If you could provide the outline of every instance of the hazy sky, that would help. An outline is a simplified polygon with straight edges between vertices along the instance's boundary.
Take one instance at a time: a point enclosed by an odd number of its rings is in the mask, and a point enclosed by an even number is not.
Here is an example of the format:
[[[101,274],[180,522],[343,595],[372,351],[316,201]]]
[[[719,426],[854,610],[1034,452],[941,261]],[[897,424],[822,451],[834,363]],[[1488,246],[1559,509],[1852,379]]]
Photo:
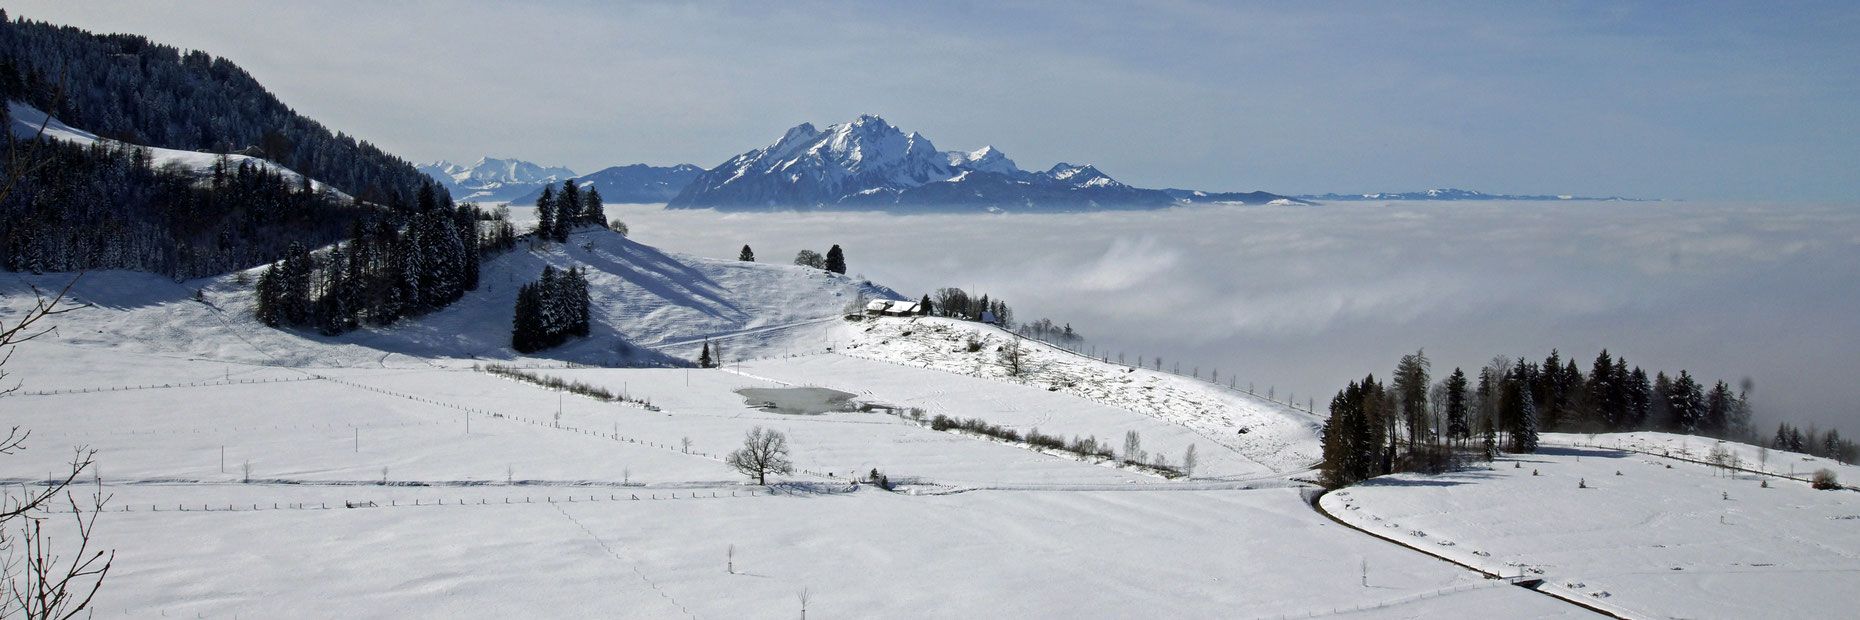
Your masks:
[[[995,144],[1024,167],[1041,169],[1061,160],[1093,163],[1133,185],[1283,192],[1405,190],[1454,185],[1497,192],[1850,201],[1860,193],[1860,3],[1490,3],[1126,3],[737,3],[269,2],[197,2],[3,1],[11,13],[103,31],[125,31],[231,58],[301,112],[414,160],[513,156],[585,171],[630,162],[718,164],[734,154],[767,144],[801,121],[827,124],[874,112],[948,150]]]

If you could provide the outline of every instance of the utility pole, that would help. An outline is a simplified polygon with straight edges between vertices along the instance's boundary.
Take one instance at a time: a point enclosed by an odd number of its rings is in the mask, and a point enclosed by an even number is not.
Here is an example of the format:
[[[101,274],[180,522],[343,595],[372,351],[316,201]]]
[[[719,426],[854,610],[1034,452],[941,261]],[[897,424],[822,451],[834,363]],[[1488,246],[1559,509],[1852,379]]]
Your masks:
[[[1366,556],[1362,558],[1362,587],[1366,588],[1368,587],[1367,580],[1367,562]]]
[[[354,451],[359,454],[359,427],[354,428]]]
[[[225,473],[225,447],[223,444],[220,448],[220,473]]]

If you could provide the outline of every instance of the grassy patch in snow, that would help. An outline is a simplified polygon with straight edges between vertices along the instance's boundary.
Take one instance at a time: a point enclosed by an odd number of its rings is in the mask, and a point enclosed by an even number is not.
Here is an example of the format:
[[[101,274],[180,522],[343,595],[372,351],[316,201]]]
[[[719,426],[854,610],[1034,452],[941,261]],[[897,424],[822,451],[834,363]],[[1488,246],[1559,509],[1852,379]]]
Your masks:
[[[553,389],[566,391],[605,402],[617,402],[637,405],[649,411],[660,411],[658,407],[652,404],[649,399],[635,398],[623,393],[617,393],[602,387],[579,381],[569,381],[557,377],[528,372],[514,367],[497,364],[473,365],[473,369]]]

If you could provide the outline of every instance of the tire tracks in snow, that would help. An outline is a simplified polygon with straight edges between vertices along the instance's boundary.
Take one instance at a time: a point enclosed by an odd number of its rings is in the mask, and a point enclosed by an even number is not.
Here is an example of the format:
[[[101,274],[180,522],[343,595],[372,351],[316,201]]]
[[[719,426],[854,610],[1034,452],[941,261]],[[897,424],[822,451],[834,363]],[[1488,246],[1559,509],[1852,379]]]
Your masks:
[[[1399,539],[1387,536],[1382,533],[1353,524],[1331,513],[1323,507],[1321,501],[1331,490],[1321,489],[1308,499],[1309,507],[1318,514],[1343,527],[1366,535],[1372,538],[1478,573],[1488,579],[1511,579],[1504,576],[1438,553],[1432,550],[1408,544]],[[1625,620],[1650,616],[1622,609],[1611,605],[1607,606],[1561,594],[1553,590],[1525,587],[1525,589],[1602,616]]]

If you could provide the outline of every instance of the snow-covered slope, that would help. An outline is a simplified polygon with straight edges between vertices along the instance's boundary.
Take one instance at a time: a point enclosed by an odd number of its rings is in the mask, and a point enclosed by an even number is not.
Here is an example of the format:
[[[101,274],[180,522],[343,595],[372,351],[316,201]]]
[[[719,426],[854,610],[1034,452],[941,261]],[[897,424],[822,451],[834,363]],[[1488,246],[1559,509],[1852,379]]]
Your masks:
[[[517,159],[483,157],[468,166],[443,160],[417,166],[419,170],[446,187],[457,201],[504,202],[537,191],[544,185],[559,182],[576,175],[566,167],[548,167]]]
[[[911,366],[1025,384],[1080,397],[1188,428],[1212,442],[1233,450],[1281,474],[1307,471],[1318,460],[1316,431],[1322,424],[1317,416],[1201,381],[1169,374],[1119,366],[1016,337],[993,326],[942,318],[876,318],[850,328],[853,336],[843,350],[846,355],[876,359]],[[1024,356],[1022,375],[1015,377],[1001,359],[1001,349],[1019,342]]]
[[[586,268],[591,285],[593,334],[536,356],[599,365],[672,363],[672,357],[692,360],[706,337],[733,336],[733,355],[748,356],[770,348],[788,351],[788,339],[814,333],[838,320],[846,304],[858,298],[899,297],[887,288],[818,269],[797,266],[708,259],[662,252],[598,227],[573,232],[568,243],[522,247],[484,262],[480,287],[445,309],[386,327],[368,328],[331,338],[309,332],[265,328],[252,319],[252,283],[261,269],[180,283],[157,275],[130,272],[96,272],[84,275],[72,292],[77,301],[91,306],[60,317],[67,342],[74,346],[297,366],[344,366],[423,365],[431,360],[468,358],[509,359],[518,357],[508,346],[516,288],[537,278],[545,265]],[[0,282],[0,309],[16,312],[30,304],[29,285],[55,291],[69,280],[70,274],[11,274]]]
[[[148,152],[152,165],[157,168],[167,167],[184,169],[199,174],[208,173],[221,156],[213,153],[132,145],[102,138],[90,132],[70,126],[29,105],[11,100],[7,104],[11,124],[8,129],[14,137],[29,138],[40,135],[52,139],[86,145],[101,142],[140,148]],[[234,166],[249,162],[274,170],[291,179],[302,179],[301,175],[272,161],[246,155],[230,154],[225,156],[228,163]],[[346,199],[348,195],[312,178],[312,188]]]
[[[1803,482],[1742,472],[1732,473],[1708,465],[1611,448],[1617,443],[1648,446],[1664,439],[1636,433],[1624,437],[1546,434],[1539,453],[1502,457],[1491,467],[1435,476],[1403,474],[1379,478],[1324,496],[1323,507],[1339,519],[1404,544],[1498,574],[1544,578],[1543,589],[1610,608],[1623,618],[1850,617],[1852,600],[1838,594],[1860,586],[1860,492],[1812,490]],[[1693,437],[1688,440],[1696,456],[1714,441]],[[1743,445],[1735,451],[1755,455],[1757,448]],[[1770,469],[1787,456],[1779,454],[1770,459]]]

